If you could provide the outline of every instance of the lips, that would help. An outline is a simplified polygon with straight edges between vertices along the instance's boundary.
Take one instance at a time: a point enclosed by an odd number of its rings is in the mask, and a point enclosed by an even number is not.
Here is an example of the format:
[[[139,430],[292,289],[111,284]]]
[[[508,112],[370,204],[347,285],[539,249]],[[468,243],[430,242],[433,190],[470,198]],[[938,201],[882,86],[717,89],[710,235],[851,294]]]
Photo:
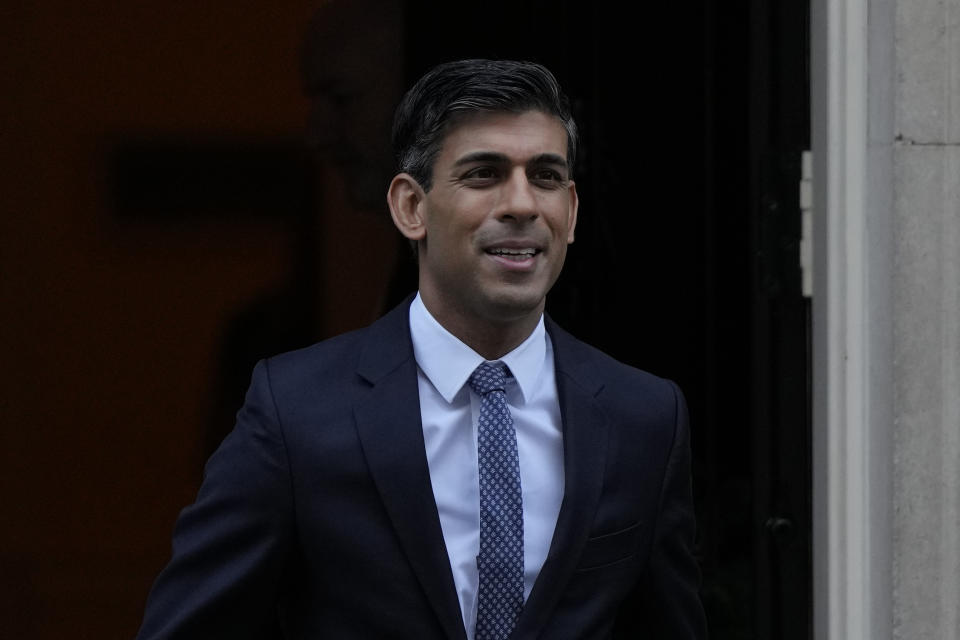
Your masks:
[[[542,250],[531,247],[517,248],[497,247],[493,247],[485,250],[487,254],[504,258],[510,260],[522,261],[532,258]]]

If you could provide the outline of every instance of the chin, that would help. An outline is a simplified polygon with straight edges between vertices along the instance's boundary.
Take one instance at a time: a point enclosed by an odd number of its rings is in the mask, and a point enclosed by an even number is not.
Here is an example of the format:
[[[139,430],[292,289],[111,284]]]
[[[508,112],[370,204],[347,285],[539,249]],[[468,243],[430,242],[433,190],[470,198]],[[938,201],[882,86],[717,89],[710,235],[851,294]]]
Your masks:
[[[531,292],[508,291],[496,293],[487,297],[486,305],[494,317],[507,321],[519,319],[526,317],[533,313],[541,313],[545,298],[545,292]]]

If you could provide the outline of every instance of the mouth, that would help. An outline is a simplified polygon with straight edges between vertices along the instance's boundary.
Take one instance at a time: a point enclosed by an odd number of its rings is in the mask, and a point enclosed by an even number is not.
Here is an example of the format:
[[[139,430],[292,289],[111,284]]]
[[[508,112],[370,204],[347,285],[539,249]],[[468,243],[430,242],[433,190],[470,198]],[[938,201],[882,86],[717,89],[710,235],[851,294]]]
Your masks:
[[[519,262],[531,259],[543,251],[533,247],[516,248],[496,247],[492,247],[485,250],[486,254],[509,260]]]

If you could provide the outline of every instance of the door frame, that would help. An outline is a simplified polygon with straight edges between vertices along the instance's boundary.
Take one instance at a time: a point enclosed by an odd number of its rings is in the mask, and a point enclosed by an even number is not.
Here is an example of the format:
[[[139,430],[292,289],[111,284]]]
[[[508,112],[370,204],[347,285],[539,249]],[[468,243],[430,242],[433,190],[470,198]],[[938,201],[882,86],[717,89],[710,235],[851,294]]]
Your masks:
[[[814,637],[818,640],[868,640],[892,636],[892,523],[893,349],[891,283],[892,267],[893,30],[895,10],[892,0],[811,0],[811,106],[814,173],[813,376],[813,503]]]

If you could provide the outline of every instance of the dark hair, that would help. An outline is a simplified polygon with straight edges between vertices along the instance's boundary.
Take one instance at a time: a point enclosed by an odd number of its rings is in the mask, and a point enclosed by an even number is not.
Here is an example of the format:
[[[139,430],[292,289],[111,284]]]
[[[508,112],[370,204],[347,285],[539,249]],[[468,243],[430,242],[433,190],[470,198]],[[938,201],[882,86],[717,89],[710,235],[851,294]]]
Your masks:
[[[392,138],[400,172],[409,173],[426,192],[431,188],[433,165],[448,129],[465,116],[479,112],[521,112],[535,110],[557,116],[562,122],[567,134],[567,164],[572,171],[577,145],[577,129],[571,113],[569,101],[551,72],[540,64],[522,61],[469,59],[440,64],[429,71],[404,95],[395,114]]]

